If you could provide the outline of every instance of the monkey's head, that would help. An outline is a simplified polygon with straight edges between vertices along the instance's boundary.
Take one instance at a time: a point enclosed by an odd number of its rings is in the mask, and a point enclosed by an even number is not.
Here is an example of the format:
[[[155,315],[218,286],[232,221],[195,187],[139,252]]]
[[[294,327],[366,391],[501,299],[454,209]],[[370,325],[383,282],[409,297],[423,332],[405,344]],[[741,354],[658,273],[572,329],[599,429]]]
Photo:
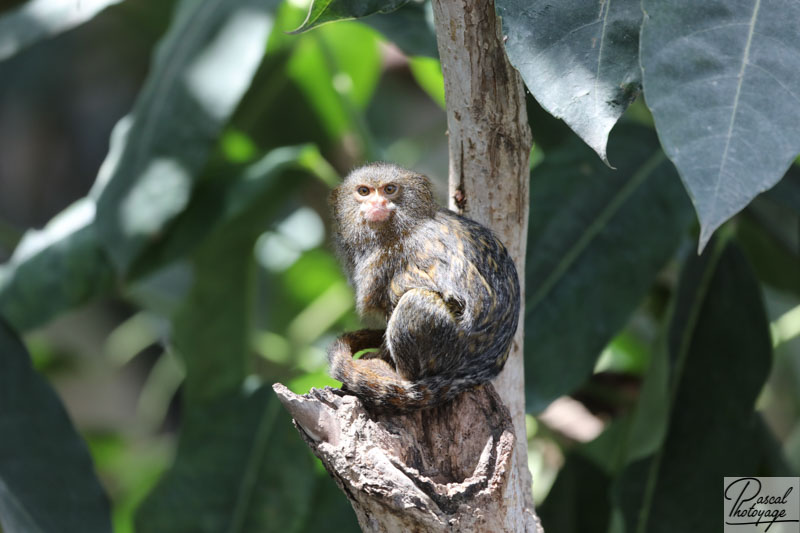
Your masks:
[[[374,163],[359,168],[350,173],[341,184],[332,192],[330,201],[339,236],[348,242],[353,243],[397,238],[409,231],[423,220],[433,217],[437,209],[433,196],[430,181],[424,176],[394,165],[385,163]]]

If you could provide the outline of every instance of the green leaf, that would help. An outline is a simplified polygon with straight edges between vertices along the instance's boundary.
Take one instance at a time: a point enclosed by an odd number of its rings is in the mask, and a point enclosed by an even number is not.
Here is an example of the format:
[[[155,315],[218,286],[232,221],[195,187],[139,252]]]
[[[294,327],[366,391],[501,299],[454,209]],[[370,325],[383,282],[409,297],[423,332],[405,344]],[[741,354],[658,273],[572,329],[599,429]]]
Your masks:
[[[212,221],[201,244],[191,253],[191,289],[174,316],[173,343],[185,362],[186,376],[183,392],[185,415],[175,464],[141,508],[137,518],[137,532],[201,532],[297,531],[307,516],[315,476],[307,454],[272,393],[264,387],[252,385],[249,376],[254,291],[254,244],[286,202],[286,192],[303,184],[309,172],[297,173],[298,168],[314,169],[320,166],[319,154],[303,147],[278,149],[248,168],[241,176],[208,189],[200,210]],[[192,241],[196,219],[196,215],[177,221],[174,234]],[[185,245],[178,240],[170,254]]]
[[[751,216],[738,218],[736,228],[736,238],[752,265],[760,280],[777,289],[787,291],[793,291],[796,295],[800,295],[800,251],[794,253],[780,242],[755,220]]]
[[[409,0],[313,0],[305,20],[293,33],[303,32],[325,23],[330,22],[364,17],[376,13],[387,13],[393,11],[406,4]]]
[[[0,61],[7,59],[27,47],[39,41],[56,35],[91,20],[94,16],[107,7],[118,3],[123,0],[82,0],[78,2],[68,2],[53,0],[29,0],[24,4],[7,13],[0,16]]]
[[[753,411],[756,398],[769,374],[772,352],[768,324],[758,283],[741,253],[733,244],[710,247],[701,257],[690,257],[681,278],[669,330],[668,344],[670,367],[668,404],[670,408],[666,438],[653,456],[630,465],[618,480],[614,495],[624,514],[628,532],[710,531],[719,529],[719,517],[696,503],[708,499],[708,494],[718,494],[722,477],[732,473],[743,476],[758,474],[764,443],[762,423]]]
[[[153,273],[158,269],[188,255],[215,231],[223,231],[224,226],[234,221],[238,217],[260,205],[264,213],[269,216],[285,199],[284,194],[304,181],[308,174],[316,172],[313,166],[322,158],[317,150],[309,146],[294,147],[285,147],[273,150],[254,163],[235,171],[235,175],[231,178],[232,169],[226,166],[203,181],[199,183],[189,205],[176,219],[160,241],[152,245],[132,267],[132,277],[138,280]]]
[[[361,134],[363,144],[370,144],[369,134],[365,131],[360,111],[369,103],[380,76],[380,56],[378,48],[378,38],[372,30],[354,23],[327,26],[318,32],[302,37],[287,66],[288,76],[300,89],[324,125],[329,136],[334,139],[340,139],[346,132],[354,130]]]
[[[675,0],[670,2],[644,0],[643,7],[646,13],[641,36],[641,59],[644,89],[664,150],[677,167],[693,202],[701,223],[699,246],[701,251],[717,227],[747,205],[755,196],[779,182],[800,149],[800,43],[796,37],[800,11],[800,3],[793,0],[757,0],[747,2]]]
[[[408,56],[424,56],[438,59],[438,50],[431,2],[411,1],[389,14],[382,14],[362,19],[360,21],[381,33],[387,39],[395,44]]]
[[[443,75],[440,62],[436,59],[424,57],[415,57],[410,60],[410,67],[412,74],[417,82],[434,101],[443,109],[445,109],[445,95]]]
[[[612,2],[590,2],[579,0],[552,3],[541,0],[497,0],[497,10],[502,19],[509,61],[518,69],[530,91],[543,108],[558,118],[562,118],[603,160],[607,160],[606,147],[610,130],[640,91],[641,75],[638,58],[638,39],[642,16],[639,0],[620,0]]]
[[[91,200],[83,198],[52,219],[44,229],[27,232],[9,261],[0,267],[0,311],[18,330],[28,330],[41,325],[61,313],[84,304],[110,291],[115,279],[113,265],[101,246],[93,223],[95,206]]]
[[[175,463],[140,508],[136,517],[136,531],[140,533],[261,533],[298,531],[310,510],[310,498],[315,486],[315,475],[312,462],[289,419],[268,387],[259,386],[253,391],[244,390],[202,406],[195,406],[187,412],[183,424]]]
[[[217,196],[218,202],[213,209],[198,210],[214,223],[213,229],[203,231],[204,240],[191,256],[191,289],[174,316],[173,343],[185,362],[187,374],[184,396],[188,403],[205,402],[238,389],[249,371],[254,259],[253,247],[258,236],[265,231],[286,198],[285,191],[303,184],[303,176],[290,176],[286,171],[290,166],[298,167],[298,160],[307,153],[305,148],[285,148],[274,151],[248,169]],[[197,216],[187,212],[187,217],[174,233],[176,248],[183,249],[185,242],[197,237],[193,233]]]
[[[607,533],[610,517],[610,505],[608,495],[611,484],[611,478],[591,462],[574,451],[569,455],[545,501],[537,510],[543,526],[548,532],[561,533]]]
[[[0,436],[0,523],[5,533],[61,533],[66,531],[111,532],[109,502],[96,477],[86,445],[77,433],[59,399],[49,385],[32,369],[30,357],[18,337],[0,317]]]
[[[277,0],[185,0],[179,4],[169,30],[159,45],[151,73],[129,118],[118,126],[109,156],[104,164],[93,193],[97,200],[98,232],[116,267],[125,274],[140,254],[163,234],[165,228],[188,204],[196,178],[216,144],[220,132],[249,85],[263,54]]]
[[[526,279],[527,293],[525,327],[527,401],[530,409],[540,411],[556,397],[570,392],[588,378],[601,351],[622,327],[649,289],[657,273],[672,255],[683,237],[692,218],[691,210],[673,167],[665,158],[651,130],[622,123],[611,138],[611,153],[617,154],[619,170],[611,170],[583,145],[574,141],[546,155],[544,162],[533,171],[531,183],[531,206]]]

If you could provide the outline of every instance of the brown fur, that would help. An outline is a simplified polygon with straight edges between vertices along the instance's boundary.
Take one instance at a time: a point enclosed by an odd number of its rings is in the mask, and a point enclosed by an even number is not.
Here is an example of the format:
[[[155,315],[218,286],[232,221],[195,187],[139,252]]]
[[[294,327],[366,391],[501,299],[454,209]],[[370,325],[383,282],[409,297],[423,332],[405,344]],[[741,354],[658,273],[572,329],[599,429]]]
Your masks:
[[[345,270],[356,292],[357,308],[362,316],[378,316],[387,322],[386,330],[364,330],[348,333],[336,340],[328,350],[330,373],[372,409],[385,412],[404,412],[438,405],[451,399],[464,390],[489,381],[503,369],[519,319],[519,285],[516,269],[503,244],[486,227],[439,206],[434,202],[430,183],[426,177],[394,165],[378,163],[356,169],[333,191],[330,201],[335,223],[335,243]],[[390,218],[381,222],[368,222],[361,211],[357,188],[363,185],[377,189],[389,183],[399,186]],[[354,361],[353,354],[365,348],[381,348],[378,353]]]

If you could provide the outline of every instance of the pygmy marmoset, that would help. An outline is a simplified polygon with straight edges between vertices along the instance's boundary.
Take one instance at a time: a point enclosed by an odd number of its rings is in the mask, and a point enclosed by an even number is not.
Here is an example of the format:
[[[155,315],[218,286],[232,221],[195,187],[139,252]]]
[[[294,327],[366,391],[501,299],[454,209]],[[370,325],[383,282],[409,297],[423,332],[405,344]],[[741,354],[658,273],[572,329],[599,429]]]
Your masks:
[[[490,381],[503,369],[518,322],[520,294],[516,269],[505,247],[487,228],[434,203],[431,184],[426,177],[391,164],[375,163],[356,169],[332,192],[330,200],[335,226],[335,244],[356,296],[359,315],[377,315],[386,321],[386,331],[370,329],[344,334],[328,350],[330,373],[372,409],[381,412],[404,412],[440,405],[468,388]],[[354,353],[367,348],[379,348],[378,352],[353,360]]]

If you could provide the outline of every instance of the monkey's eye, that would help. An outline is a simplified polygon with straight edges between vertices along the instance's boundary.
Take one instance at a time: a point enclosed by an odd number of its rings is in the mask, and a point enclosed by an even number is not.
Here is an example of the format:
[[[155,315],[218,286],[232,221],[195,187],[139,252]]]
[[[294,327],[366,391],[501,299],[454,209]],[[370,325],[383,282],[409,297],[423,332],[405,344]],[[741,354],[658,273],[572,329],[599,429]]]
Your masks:
[[[393,184],[388,184],[383,187],[385,195],[386,194],[391,195],[397,192],[398,188],[397,185]]]
[[[364,196],[365,196],[369,195],[370,191],[369,187],[365,186],[361,185],[363,186],[360,186],[356,189],[359,195]]]

